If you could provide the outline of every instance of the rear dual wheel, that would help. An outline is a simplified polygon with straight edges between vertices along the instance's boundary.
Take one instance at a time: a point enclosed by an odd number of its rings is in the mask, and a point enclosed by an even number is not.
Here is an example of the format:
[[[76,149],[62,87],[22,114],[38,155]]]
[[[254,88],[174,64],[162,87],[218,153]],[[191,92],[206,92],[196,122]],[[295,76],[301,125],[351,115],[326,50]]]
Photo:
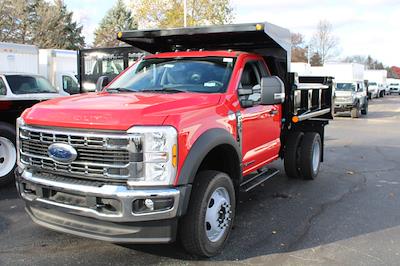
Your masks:
[[[318,174],[320,166],[322,150],[322,145],[321,138],[319,134],[314,132],[292,132],[288,137],[285,148],[284,155],[284,165],[286,174],[291,178],[302,178],[308,180],[312,180],[316,178]]]

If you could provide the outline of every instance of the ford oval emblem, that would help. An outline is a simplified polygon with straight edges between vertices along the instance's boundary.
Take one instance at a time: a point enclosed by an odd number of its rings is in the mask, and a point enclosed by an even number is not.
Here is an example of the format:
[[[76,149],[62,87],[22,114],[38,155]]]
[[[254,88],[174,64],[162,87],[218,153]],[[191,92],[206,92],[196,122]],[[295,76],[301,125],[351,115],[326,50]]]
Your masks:
[[[73,161],[77,158],[77,152],[75,148],[68,144],[60,143],[53,143],[55,144],[51,144],[48,148],[48,155],[54,160],[61,163],[69,163]]]

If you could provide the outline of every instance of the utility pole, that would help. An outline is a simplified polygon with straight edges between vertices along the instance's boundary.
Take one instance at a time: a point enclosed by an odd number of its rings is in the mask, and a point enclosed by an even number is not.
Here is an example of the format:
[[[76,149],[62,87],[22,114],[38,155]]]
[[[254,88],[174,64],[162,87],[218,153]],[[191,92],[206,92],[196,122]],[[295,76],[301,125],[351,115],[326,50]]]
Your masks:
[[[308,63],[310,66],[311,62],[311,46],[310,43],[307,47],[307,53]]]
[[[187,27],[187,0],[184,0],[184,27]]]

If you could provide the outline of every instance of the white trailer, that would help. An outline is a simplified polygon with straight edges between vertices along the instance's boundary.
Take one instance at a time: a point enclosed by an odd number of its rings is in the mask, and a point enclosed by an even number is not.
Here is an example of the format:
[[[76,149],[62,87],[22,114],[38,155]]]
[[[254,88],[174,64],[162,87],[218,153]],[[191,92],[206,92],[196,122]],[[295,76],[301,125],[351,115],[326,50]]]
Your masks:
[[[39,50],[36,46],[19,44],[9,43],[0,42],[0,73],[9,72],[14,72],[32,74],[39,74],[39,59],[38,61],[39,54]]]
[[[48,79],[57,89],[62,90],[70,94],[79,93],[79,87],[78,82],[76,78],[77,72],[77,51],[70,50],[48,49],[40,49],[39,54],[39,73]]]

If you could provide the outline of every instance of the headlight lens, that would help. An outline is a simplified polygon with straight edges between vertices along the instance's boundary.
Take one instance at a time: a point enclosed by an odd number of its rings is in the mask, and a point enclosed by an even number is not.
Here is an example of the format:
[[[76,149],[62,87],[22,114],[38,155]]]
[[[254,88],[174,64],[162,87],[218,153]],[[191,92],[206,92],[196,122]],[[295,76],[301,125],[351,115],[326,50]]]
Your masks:
[[[134,172],[128,181],[128,185],[133,186],[145,186],[168,185],[172,185],[176,175],[177,145],[177,133],[176,129],[170,126],[135,126],[127,130],[131,137],[131,142],[129,146],[131,154],[142,154],[142,163],[138,163],[131,173]]]

